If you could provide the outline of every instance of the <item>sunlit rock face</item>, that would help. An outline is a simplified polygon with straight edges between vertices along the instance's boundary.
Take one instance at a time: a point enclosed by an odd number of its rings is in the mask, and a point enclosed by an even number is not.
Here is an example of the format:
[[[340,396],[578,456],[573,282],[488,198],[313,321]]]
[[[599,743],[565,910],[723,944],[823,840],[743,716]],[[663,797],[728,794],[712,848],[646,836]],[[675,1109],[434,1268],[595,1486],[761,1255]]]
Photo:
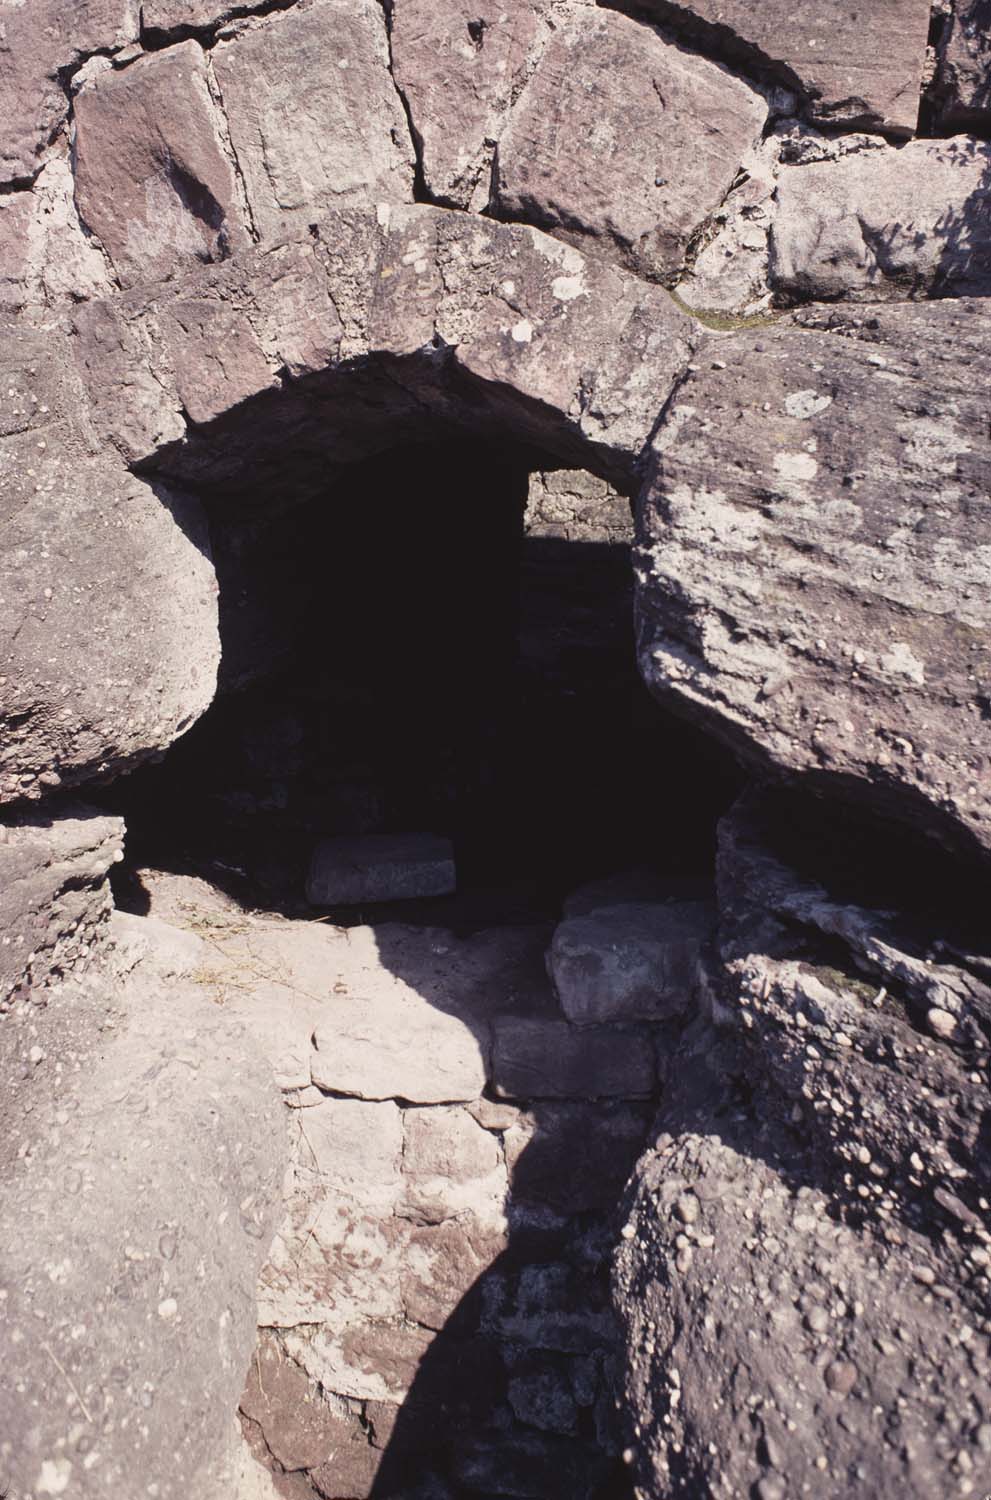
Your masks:
[[[980,1495],[991,1488],[987,1329],[987,860],[991,842],[987,364],[991,267],[986,0],[893,0],[864,9],[684,0],[598,6],[587,1],[101,0],[13,4],[0,5],[0,723],[0,1354],[0,1494],[352,1500],[579,1497]]]

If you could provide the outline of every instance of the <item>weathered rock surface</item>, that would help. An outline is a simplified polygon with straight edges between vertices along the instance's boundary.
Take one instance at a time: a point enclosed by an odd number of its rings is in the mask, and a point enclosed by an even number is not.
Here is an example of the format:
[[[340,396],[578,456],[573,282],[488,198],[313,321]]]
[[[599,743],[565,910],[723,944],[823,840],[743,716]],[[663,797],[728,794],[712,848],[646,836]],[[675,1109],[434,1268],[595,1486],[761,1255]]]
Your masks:
[[[973,370],[984,360],[989,325],[986,302],[958,300],[923,306],[878,307],[863,315],[817,310],[790,324],[721,339],[678,388],[655,440],[651,475],[642,506],[639,599],[641,659],[647,682],[664,698],[779,774],[804,775],[962,842],[988,849],[991,839],[985,705],[988,650],[988,554],[983,531],[983,478],[989,458],[983,413],[974,398]]]
[[[450,840],[426,834],[373,835],[322,840],[314,852],[307,882],[307,898],[316,906],[353,905],[449,894],[457,887],[453,846]]]
[[[49,143],[64,124],[68,111],[68,96],[60,76],[76,68],[83,59],[98,51],[119,49],[137,38],[139,26],[138,0],[91,0],[68,11],[58,0],[42,0],[32,5],[7,4],[0,19],[0,117],[5,123],[0,149],[0,185],[32,180],[44,158]]]
[[[400,1098],[423,1103],[473,1099],[483,1091],[486,1077],[484,1034],[476,1038],[472,1027],[456,1016],[440,1016],[414,991],[398,982],[373,994],[349,996],[335,1009],[332,1021],[315,1032],[315,1051],[311,1064],[311,1080],[323,1089],[370,1099]]]
[[[498,4],[452,0],[395,0],[389,16],[393,74],[406,102],[418,141],[425,185],[435,201],[459,208],[485,209],[489,199],[493,151],[512,108],[550,33],[551,0],[511,0]]]
[[[754,7],[748,0],[650,0],[639,8],[671,25],[677,34],[702,46],[710,55],[731,60],[776,79],[806,96],[813,119],[846,128],[870,128],[903,135],[913,134],[916,128],[930,14],[929,0],[899,0],[852,15],[846,6],[834,0],[811,13],[780,0]]]
[[[249,24],[213,50],[212,59],[230,130],[230,138],[245,185],[254,227],[267,242],[294,223],[317,224],[331,207],[355,198],[371,204],[412,198],[413,152],[405,115],[390,74],[384,14],[373,0],[311,0],[286,12]]]
[[[44,988],[71,971],[103,934],[111,906],[107,878],[111,865],[121,857],[124,834],[123,821],[82,806],[54,817],[23,817],[0,828],[0,899],[2,903],[0,922],[5,940],[0,948],[0,1009],[7,1009],[16,990],[30,991],[40,1005]],[[3,1027],[5,1041],[11,1028]]]
[[[106,259],[95,244],[81,229],[73,197],[73,179],[67,157],[54,155],[40,171],[31,189],[0,196],[0,311],[15,312],[27,308],[64,309],[90,297],[105,297],[113,292],[113,281]]]
[[[80,90],[75,101],[74,154],[76,200],[82,222],[102,244],[122,285],[166,280],[201,263],[222,260],[250,241],[240,202],[235,167],[224,144],[222,118],[211,96],[207,58],[199,44],[192,40],[138,61],[122,71],[104,70]]]
[[[633,904],[611,905],[567,919],[557,926],[548,956],[548,968],[564,1013],[571,1022],[583,1026],[604,1022],[645,1020],[666,1021],[687,1013],[691,1009],[704,947],[713,930],[713,913],[705,903],[674,902],[666,905]]]
[[[777,204],[770,235],[770,282],[777,292],[789,297],[858,298],[863,300],[924,295],[986,295],[991,289],[991,227],[987,210],[991,191],[991,145],[962,135],[947,140],[910,142],[902,146],[847,155],[840,160],[782,169],[777,188]]]
[[[56,1003],[40,1009],[23,1000],[36,1039],[23,1077],[4,1075],[12,1113],[3,1132],[3,1187],[0,1193],[0,1322],[7,1361],[16,1361],[17,1377],[0,1386],[0,1472],[17,1495],[127,1493],[138,1471],[165,1496],[232,1492],[238,1457],[231,1419],[250,1356],[255,1328],[255,1283],[273,1223],[282,1169],[283,1133],[267,1070],[243,1033],[187,981],[167,984],[139,961],[126,979],[105,965],[64,984]]]
[[[557,32],[547,47],[498,144],[494,202],[504,216],[537,222],[565,239],[586,244],[654,279],[670,279],[680,266],[691,231],[720,202],[733,181],[743,155],[758,141],[768,111],[764,99],[745,84],[705,59],[686,54],[648,28],[609,10],[588,10]],[[632,137],[638,141],[635,153],[627,148]]]
[[[986,0],[952,0],[941,43],[933,92],[937,102],[940,124],[946,129],[986,131],[991,120],[991,7]]]
[[[98,430],[132,461],[154,458],[169,471],[187,476],[285,473],[285,436],[291,432],[295,472],[325,479],[327,461],[349,462],[381,447],[386,428],[391,440],[422,440],[425,417],[492,435],[511,430],[572,462],[584,462],[630,485],[633,465],[691,348],[693,323],[661,292],[530,227],[503,225],[452,211],[400,206],[378,216],[357,211],[325,219],[319,238],[248,252],[154,294],[135,291],[112,303],[92,303],[78,318],[77,358],[87,372],[101,371],[88,387]],[[308,385],[281,389],[282,368],[299,380],[337,375],[336,401],[307,403]],[[358,370],[351,360],[373,354]]]
[[[157,36],[181,36],[189,32],[212,28],[234,16],[240,16],[269,8],[269,0],[143,0],[141,7],[142,31]],[[283,0],[286,9],[293,0]]]
[[[629,499],[600,478],[583,470],[554,470],[531,473],[524,522],[524,532],[529,537],[555,538],[569,541],[626,545],[631,541],[633,524]]]
[[[370,347],[405,356],[433,344],[451,348],[454,371],[468,375],[470,386],[482,396],[477,418],[493,427],[511,420],[515,431],[567,457],[581,452],[591,465],[616,467],[616,455],[637,452],[653,421],[658,387],[669,388],[689,348],[691,325],[665,294],[530,227],[498,225],[449,212],[418,208],[392,214],[369,324]],[[457,421],[462,397],[448,398],[439,409]],[[420,400],[430,388],[424,381]]]
[[[0,510],[5,520],[6,582],[0,606],[0,717],[6,729],[0,757],[0,799],[10,801],[118,768],[166,746],[211,702],[218,658],[215,585],[201,514],[193,498],[130,476],[94,450],[83,420],[84,396],[71,364],[68,342],[54,332],[38,333],[19,323],[5,333],[0,422]]]
[[[934,1034],[901,980],[865,982],[879,947],[890,947],[889,917],[816,888],[767,847],[766,838],[782,825],[756,805],[740,808],[723,824],[719,869],[725,969],[715,1008],[723,1035],[699,1023],[686,1037],[653,1148],[640,1164],[627,1233],[617,1264],[616,1293],[628,1335],[627,1391],[641,1434],[634,1474],[645,1495],[785,1494],[807,1485],[813,1494],[868,1496],[986,1488],[991,1468],[984,1401],[990,1363],[983,1308],[987,1288],[986,1163],[979,1139],[987,1056],[985,1033],[961,1033],[955,1045]],[[948,1382],[961,1392],[950,1412],[941,1398]],[[944,967],[929,958],[930,983]]]

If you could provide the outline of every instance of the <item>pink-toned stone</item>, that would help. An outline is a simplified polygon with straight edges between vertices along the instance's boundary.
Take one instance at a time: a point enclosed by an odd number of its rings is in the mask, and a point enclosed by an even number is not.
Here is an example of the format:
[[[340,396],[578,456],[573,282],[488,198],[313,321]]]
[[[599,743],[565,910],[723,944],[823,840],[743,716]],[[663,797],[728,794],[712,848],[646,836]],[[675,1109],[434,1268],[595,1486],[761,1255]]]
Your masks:
[[[392,69],[409,107],[412,123],[420,142],[424,180],[433,198],[452,206],[484,208],[488,200],[493,150],[513,104],[550,33],[545,20],[550,0],[395,0],[391,15]]]
[[[203,263],[222,260],[250,240],[239,204],[235,168],[224,146],[222,119],[211,97],[205,54],[196,42],[189,41],[152,55],[119,72],[104,72],[81,90],[75,103],[76,197],[82,221],[102,243],[123,285],[163,280]]]
[[[498,146],[495,197],[503,216],[535,222],[655,279],[670,278],[680,266],[690,235],[728,192],[744,155],[758,140],[767,115],[766,101],[751,88],[703,57],[694,56],[661,39],[655,31],[612,11],[589,9],[555,34],[513,113]]]
[[[384,16],[375,0],[306,0],[289,11],[246,26],[237,36],[213,49],[213,62],[254,222],[263,239],[273,239],[288,223],[316,224],[331,208],[349,201],[404,201],[412,197],[413,153],[406,117],[390,75]]]

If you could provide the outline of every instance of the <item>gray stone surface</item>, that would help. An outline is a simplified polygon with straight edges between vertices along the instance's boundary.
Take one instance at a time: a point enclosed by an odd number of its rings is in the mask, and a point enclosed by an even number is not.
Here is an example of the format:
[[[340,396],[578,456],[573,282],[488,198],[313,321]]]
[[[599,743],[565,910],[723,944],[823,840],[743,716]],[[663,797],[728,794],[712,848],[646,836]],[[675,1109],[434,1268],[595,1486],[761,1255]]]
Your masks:
[[[72,367],[68,341],[54,331],[37,332],[22,322],[5,330],[0,408],[0,514],[4,516],[6,577],[0,607],[0,720],[5,728],[0,760],[0,801],[28,798],[125,765],[166,746],[212,701],[219,650],[216,622],[216,588],[201,511],[191,497],[125,473],[106,454],[95,455],[85,421],[83,389]]]
[[[546,48],[498,143],[494,202],[505,217],[530,220],[654,279],[670,280],[679,268],[691,233],[728,191],[744,155],[760,137],[767,111],[764,99],[729,73],[662,40],[654,31],[610,10],[587,9],[557,32]],[[627,149],[634,137],[637,151]]]
[[[497,1094],[503,1098],[588,1100],[602,1098],[630,1099],[649,1096],[656,1087],[656,1069],[653,1045],[649,1033],[640,1027],[575,1027],[555,1017],[497,1016],[493,1025],[492,1084]]]
[[[904,1007],[900,990],[864,978],[864,958],[890,938],[887,914],[837,903],[771,851],[766,840],[788,830],[754,802],[736,809],[722,827],[719,866],[724,966],[716,1031],[700,1023],[687,1032],[651,1148],[638,1167],[613,1286],[627,1337],[626,1393],[641,1438],[634,1449],[634,1481],[646,1496],[785,1495],[794,1490],[859,1497],[985,1490],[991,1475],[983,1405],[990,1367],[983,1309],[987,1290],[986,1167],[978,1135],[985,1081],[967,1048],[933,1038],[914,1002]],[[950,1411],[943,1402],[948,1383],[961,1395]],[[930,959],[931,982],[943,965]]]
[[[137,61],[123,71],[103,70],[76,95],[74,115],[74,164],[77,204],[82,222],[103,246],[122,285],[163,281],[205,262],[222,260],[249,243],[248,225],[240,204],[235,164],[225,148],[222,117],[211,96],[207,57],[193,40]]]
[[[722,338],[680,386],[655,439],[651,477],[642,504],[638,570],[641,662],[647,682],[662,698],[780,775],[802,775],[976,848],[991,844],[983,701],[989,645],[987,550],[979,517],[988,454],[986,428],[972,373],[985,359],[989,304],[979,299],[874,308],[858,314],[822,309],[800,315],[800,326],[783,325]]]
[[[449,894],[457,888],[453,846],[447,838],[426,834],[374,834],[323,840],[314,851],[307,881],[307,898],[316,906],[356,905]]]
[[[460,208],[483,209],[489,200],[493,151],[511,110],[550,33],[551,0],[483,0],[482,5],[468,0],[395,0],[390,12],[390,34],[394,76],[408,107],[419,144],[425,186],[436,201]]]
[[[139,963],[124,977],[103,966],[66,983],[56,1003],[36,1013],[35,1060],[21,1079],[5,1071],[0,1226],[3,1361],[18,1377],[0,1383],[0,1474],[14,1495],[128,1493],[138,1472],[165,1497],[232,1493],[238,1456],[232,1417],[250,1357],[255,1329],[255,1283],[274,1222],[285,1153],[282,1123],[267,1069],[243,1032],[187,981],[167,984]]]
[[[58,0],[39,0],[31,5],[6,5],[0,17],[0,118],[4,123],[0,152],[0,184],[27,182],[33,178],[44,159],[51,142],[64,126],[70,101],[59,74],[74,71],[85,58],[98,50],[120,48],[138,37],[139,11],[137,0],[87,0],[86,4],[68,9]]]
[[[905,296],[987,294],[991,289],[991,233],[986,206],[991,188],[991,145],[965,135],[944,140],[910,142],[902,146],[848,155],[839,160],[782,168],[777,185],[777,205],[770,234],[770,282],[777,293],[786,297],[857,298],[867,301]]]
[[[911,135],[916,128],[930,14],[929,0],[895,0],[854,13],[840,0],[830,0],[812,12],[783,0],[767,0],[757,7],[748,0],[648,0],[640,9],[669,24],[678,35],[703,47],[709,54],[738,63],[746,69],[775,79],[805,95],[812,118],[836,126],[879,129],[899,135]]]
[[[0,928],[6,941],[0,946],[0,1006],[8,1007],[17,991],[43,1004],[43,990],[71,971],[104,935],[111,904],[107,879],[111,866],[121,857],[125,826],[121,820],[81,806],[52,817],[42,813],[13,820],[0,828]],[[6,1039],[12,1022],[1,1029]]]
[[[375,0],[306,0],[287,13],[252,22],[214,50],[212,60],[256,231],[268,242],[294,222],[317,223],[332,206],[355,199],[371,204],[412,198],[413,150],[405,115],[390,74],[384,15]]]
[[[548,969],[567,1020],[581,1026],[621,1021],[666,1021],[685,1015],[691,1009],[705,946],[714,931],[714,911],[704,902],[673,902],[669,904],[625,904],[604,906],[585,915],[566,918],[557,928],[548,954]]]

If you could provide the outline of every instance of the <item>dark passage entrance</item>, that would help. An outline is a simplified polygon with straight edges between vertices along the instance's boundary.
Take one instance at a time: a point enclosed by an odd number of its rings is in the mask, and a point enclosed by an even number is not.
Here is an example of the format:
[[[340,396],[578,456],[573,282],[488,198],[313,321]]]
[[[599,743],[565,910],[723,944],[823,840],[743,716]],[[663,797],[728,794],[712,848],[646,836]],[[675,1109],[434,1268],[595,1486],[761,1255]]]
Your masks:
[[[111,794],[128,819],[130,860],[180,862],[222,879],[253,905],[301,906],[304,872],[315,841],[325,835],[428,830],[454,838],[460,894],[421,911],[429,920],[472,923],[554,914],[564,893],[589,878],[646,862],[671,878],[674,889],[711,874],[714,823],[739,786],[733,763],[699,734],[661,712],[639,681],[634,658],[629,503],[592,476],[545,471],[540,455],[510,443],[497,448],[459,439],[405,447],[328,474],[324,485],[284,494],[231,489],[206,495],[219,583],[223,661],[216,704],[158,766],[144,768]]]
[[[288,1284],[317,1288],[313,1303],[264,1325],[241,1408],[247,1435],[288,1496],[391,1500],[630,1500],[614,1394],[622,1352],[608,1294],[621,1189],[645,1143],[656,1106],[664,1026],[570,1026],[552,990],[544,959],[565,896],[590,879],[640,868],[656,899],[711,887],[716,822],[741,782],[729,758],[658,707],[640,683],[634,651],[630,502],[592,474],[549,468],[543,455],[511,444],[498,448],[459,439],[398,449],[308,482],[204,490],[219,586],[222,668],[214,706],[165,757],[107,791],[129,827],[119,900],[143,910],[164,870],[200,876],[234,898],[238,913],[206,911],[207,985],[219,1003],[236,1005],[216,976],[220,964],[246,1005],[272,1006],[273,1025],[292,1031],[295,1006],[321,999],[303,1042],[304,1070],[281,1084],[298,1123],[299,1214],[278,1236],[289,1257]],[[305,876],[314,846],[329,835],[442,834],[455,843],[458,889],[453,897],[334,911],[327,926],[264,920],[271,910],[311,919]],[[411,993],[440,1023],[453,1017],[480,1061],[468,1084],[340,1073],[351,1015],[376,1057],[403,1027]],[[345,953],[359,923],[374,924],[375,963],[352,969]],[[451,1045],[451,1030],[423,1025],[408,1045],[418,1062]],[[341,1430],[332,1462],[296,1439],[319,1417],[322,1435]],[[333,1184],[347,1152],[357,1200]],[[377,1131],[401,1131],[402,1150],[376,1151]],[[327,1161],[312,1147],[328,1132]]]

